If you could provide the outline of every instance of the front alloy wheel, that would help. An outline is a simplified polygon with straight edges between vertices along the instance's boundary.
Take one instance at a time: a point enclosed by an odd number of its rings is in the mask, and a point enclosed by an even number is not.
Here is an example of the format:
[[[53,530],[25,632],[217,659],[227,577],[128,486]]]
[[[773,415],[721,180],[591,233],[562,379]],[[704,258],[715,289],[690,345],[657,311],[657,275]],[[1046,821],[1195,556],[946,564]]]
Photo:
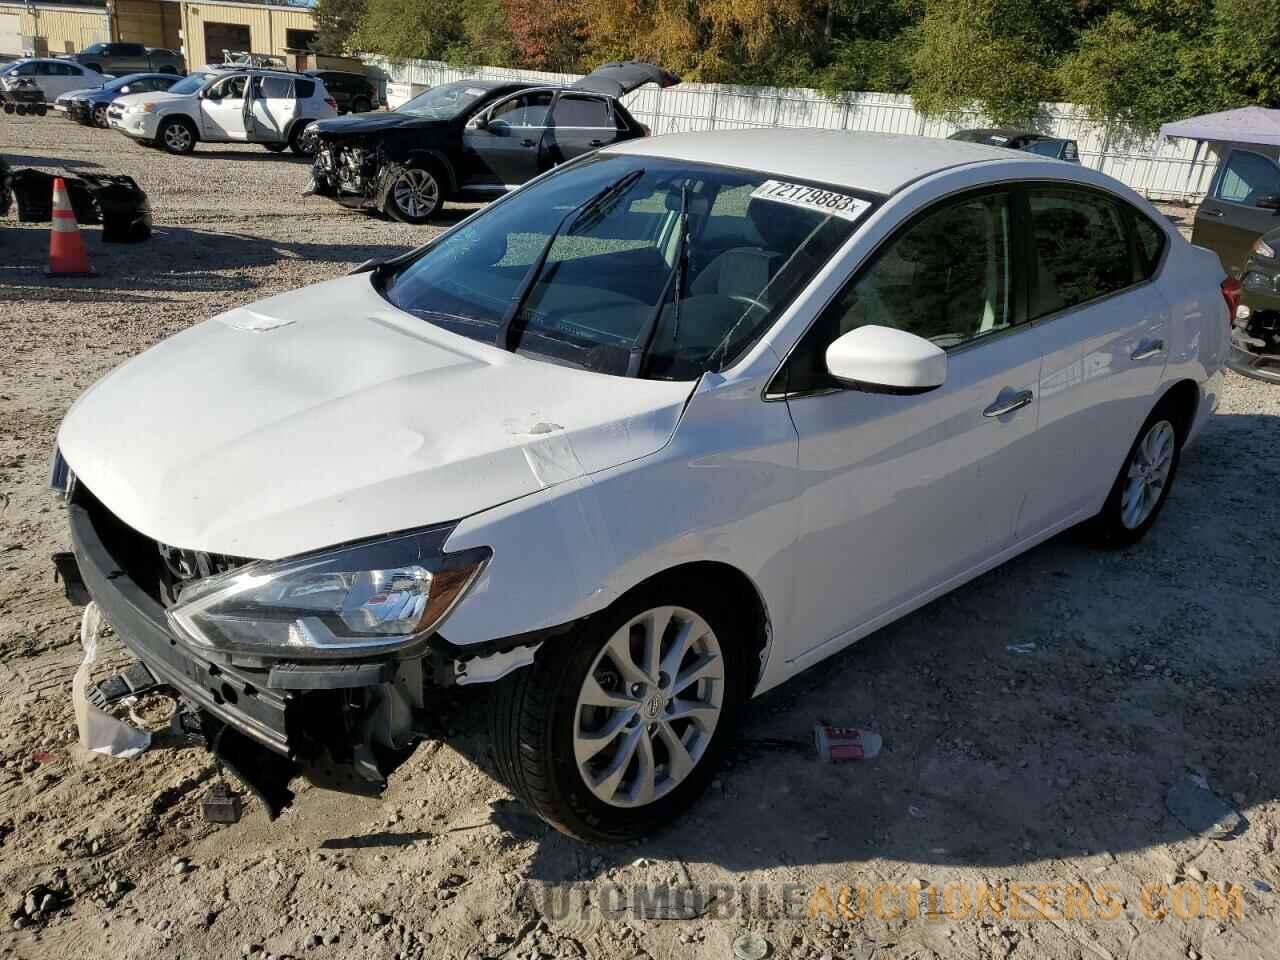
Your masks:
[[[159,141],[165,150],[173,154],[183,155],[191,153],[195,144],[195,135],[191,128],[185,123],[179,120],[173,120],[166,123],[160,133]]]
[[[664,588],[646,590],[585,621],[566,634],[547,640],[533,664],[498,683],[491,730],[499,775],[516,795],[558,830],[588,841],[623,842],[645,836],[671,822],[701,794],[713,775],[730,737],[749,684],[751,658],[758,649],[756,632],[730,604],[669,582]]]
[[[106,128],[108,125],[108,119],[107,112],[108,108],[106,104],[99,104],[94,106],[92,115],[94,124],[99,127]]]
[[[422,224],[428,222],[438,210],[441,200],[439,183],[433,173],[421,167],[407,167],[401,171],[391,185],[388,196],[388,210],[395,219],[410,224]]]
[[[661,798],[683,783],[701,759],[713,737],[723,708],[725,673],[723,656],[716,634],[701,616],[682,608],[660,607],[645,612],[620,628],[598,654],[578,693],[573,750],[579,771],[588,788],[602,802],[621,807],[641,806]]]

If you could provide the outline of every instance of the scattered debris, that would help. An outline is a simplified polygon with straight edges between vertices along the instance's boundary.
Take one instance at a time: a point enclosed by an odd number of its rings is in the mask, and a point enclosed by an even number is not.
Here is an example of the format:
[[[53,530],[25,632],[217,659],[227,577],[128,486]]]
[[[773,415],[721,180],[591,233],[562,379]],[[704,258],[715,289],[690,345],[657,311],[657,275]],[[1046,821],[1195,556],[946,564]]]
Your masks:
[[[757,933],[750,931],[744,931],[733,942],[734,955],[739,960],[761,960],[769,955],[771,948],[769,942]]]
[[[136,758],[150,746],[150,732],[132,727],[91,704],[87,698],[87,688],[91,669],[97,655],[97,644],[105,624],[96,603],[91,603],[85,609],[81,622],[80,637],[85,656],[73,679],[72,690],[73,705],[81,744],[88,751],[126,759]]]
[[[202,817],[208,822],[230,824],[238,822],[242,814],[242,805],[240,796],[231,790],[225,780],[220,780],[207,790],[201,800]]]
[[[1247,821],[1209,788],[1207,781],[1200,774],[1193,774],[1174,783],[1166,795],[1166,808],[1187,828],[1197,834],[1213,839],[1228,839],[1242,831]]]
[[[879,753],[882,745],[882,738],[879,733],[859,728],[830,726],[819,723],[814,727],[814,740],[819,759],[831,763],[837,762],[874,759]]]

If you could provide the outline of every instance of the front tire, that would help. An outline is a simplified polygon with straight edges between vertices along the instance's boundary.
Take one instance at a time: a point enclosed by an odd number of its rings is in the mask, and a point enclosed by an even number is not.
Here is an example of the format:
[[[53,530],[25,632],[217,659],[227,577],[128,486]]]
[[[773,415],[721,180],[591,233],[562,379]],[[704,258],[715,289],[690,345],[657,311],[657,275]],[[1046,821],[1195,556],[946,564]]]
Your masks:
[[[688,588],[669,584],[665,588],[645,590],[560,637],[548,641],[533,665],[499,682],[490,724],[499,774],[513,792],[547,822],[566,834],[591,842],[621,843],[645,836],[673,821],[702,794],[718,767],[745,700],[751,656],[750,632],[730,606]]]
[[[392,181],[386,193],[385,210],[392,218],[407,224],[420,225],[429,222],[439,211],[442,205],[442,193],[439,180],[432,170],[422,166],[409,166],[401,169]]]
[[[304,119],[296,122],[290,131],[288,146],[295,155],[303,157],[314,157],[316,150],[317,138],[307,138],[303,136],[306,126],[313,121]]]
[[[189,155],[193,150],[198,139],[193,125],[183,118],[175,118],[164,121],[158,132],[156,142],[167,152],[177,155]]]
[[[1134,544],[1143,538],[1154,524],[1170,493],[1176,473],[1184,440],[1181,419],[1167,403],[1162,403],[1145,421],[1121,468],[1103,509],[1094,522],[1099,541],[1105,546],[1122,547]]]
[[[103,128],[108,128],[107,104],[99,104],[94,106],[92,113],[92,123],[97,126]]]

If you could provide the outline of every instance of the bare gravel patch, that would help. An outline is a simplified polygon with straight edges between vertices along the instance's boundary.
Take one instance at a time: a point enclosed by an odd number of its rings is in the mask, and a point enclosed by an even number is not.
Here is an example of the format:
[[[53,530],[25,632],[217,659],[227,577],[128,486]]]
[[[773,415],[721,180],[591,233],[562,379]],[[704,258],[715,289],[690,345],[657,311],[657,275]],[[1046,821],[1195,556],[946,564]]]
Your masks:
[[[1230,376],[1219,413],[1185,458],[1174,494],[1151,537],[1130,551],[1099,552],[1069,533],[940,600],[756,702],[728,768],[685,822],[631,848],[590,849],[546,830],[489,777],[482,695],[440,702],[436,732],[393,777],[385,798],[360,799],[304,788],[293,810],[272,824],[252,800],[242,823],[218,828],[199,819],[199,796],[216,774],[200,748],[150,752],[134,763],[86,758],[77,751],[68,684],[78,662],[77,615],[54,581],[49,554],[68,547],[64,516],[42,491],[54,434],[66,407],[99,375],[163,337],[228,308],[342,273],[367,258],[401,252],[432,234],[303,198],[307,165],[254,147],[205,148],[179,159],[58,119],[0,117],[0,149],[12,163],[129,173],[151,194],[157,236],[142,246],[106,246],[85,230],[100,278],[46,281],[47,230],[0,219],[0,898],[0,955],[28,958],[313,957],[321,958],[660,957],[728,958],[744,928],[765,937],[776,957],[822,957],[1257,958],[1273,956],[1280,927],[1280,745],[1277,741],[1280,599],[1280,388]],[[1166,791],[1191,771],[1245,817],[1243,830],[1226,840],[1191,831],[1165,809]],[[1007,906],[1001,915],[947,917],[941,895],[946,883],[1054,891],[1049,920]],[[1240,916],[1149,915],[1144,887],[1239,885]],[[815,719],[879,729],[885,748],[867,764],[818,765],[808,738]],[[715,900],[700,917],[656,919],[635,892],[691,884]],[[850,916],[784,917],[785,895],[808,907],[819,884],[837,898],[841,883],[851,887]],[[909,916],[902,891],[916,880],[935,885],[934,915]],[[1088,885],[1092,915],[1065,918],[1061,888]],[[887,885],[889,917],[858,902],[857,886]]]

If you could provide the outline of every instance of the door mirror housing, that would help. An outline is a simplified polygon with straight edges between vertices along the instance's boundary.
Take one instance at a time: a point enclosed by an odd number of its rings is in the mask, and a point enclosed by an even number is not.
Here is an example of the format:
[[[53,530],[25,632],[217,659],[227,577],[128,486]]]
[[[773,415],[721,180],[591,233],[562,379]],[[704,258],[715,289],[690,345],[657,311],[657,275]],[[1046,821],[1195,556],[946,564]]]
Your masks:
[[[1260,197],[1255,201],[1254,205],[1259,208],[1269,210],[1280,213],[1280,194],[1268,194]]]
[[[877,325],[866,325],[845,333],[828,346],[825,356],[828,372],[839,381],[867,391],[895,394],[918,394],[937,388],[945,382],[947,369],[947,356],[944,350],[926,339],[904,331]]]
[[[480,130],[487,130],[489,123],[489,119],[487,113],[481,113],[472,118],[468,124],[471,129]]]

